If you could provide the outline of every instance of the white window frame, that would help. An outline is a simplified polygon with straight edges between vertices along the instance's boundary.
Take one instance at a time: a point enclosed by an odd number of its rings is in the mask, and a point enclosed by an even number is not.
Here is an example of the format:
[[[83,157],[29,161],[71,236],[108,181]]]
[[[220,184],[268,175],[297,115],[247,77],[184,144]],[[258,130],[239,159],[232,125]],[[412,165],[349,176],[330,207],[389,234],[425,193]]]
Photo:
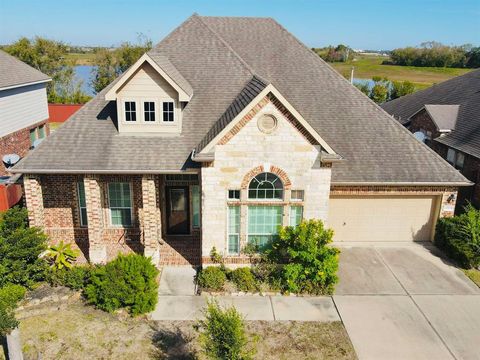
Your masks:
[[[246,191],[247,191],[247,197],[248,201],[255,202],[269,202],[273,203],[278,202],[284,202],[285,200],[285,194],[286,192],[285,187],[281,178],[276,174],[269,171],[265,171],[258,174],[257,174],[251,178]],[[272,174],[277,177],[278,180],[282,186],[282,197],[280,198],[250,198],[250,186],[253,180],[257,177],[257,176],[268,173]],[[258,186],[257,188],[257,195],[258,193]]]
[[[139,103],[142,103],[135,99],[123,99],[122,102],[122,119],[124,123],[129,124],[135,124],[141,122],[142,120],[143,111],[139,113],[139,107],[140,109]],[[127,121],[126,116],[126,104],[127,102],[131,102],[135,103],[135,108],[136,108],[135,112],[136,116],[136,120],[134,121]]]
[[[109,220],[109,224],[111,227],[118,228],[132,228],[135,220],[134,213],[133,191],[132,184],[131,182],[119,181],[118,182],[112,181],[114,182],[108,182],[107,184],[107,188],[108,206]],[[129,207],[115,207],[115,209],[130,209],[130,225],[119,225],[113,224],[112,218],[110,193],[109,188],[110,184],[114,184],[112,183],[126,183],[129,185],[130,195],[130,202],[131,206]]]
[[[284,222],[283,223],[283,218],[285,214],[286,209],[284,205],[272,203],[267,205],[257,205],[254,203],[247,205],[246,220],[246,239],[247,245],[249,242],[249,237],[252,236],[270,236],[273,234],[260,233],[250,234],[249,229],[250,207],[276,207],[280,208],[281,212],[281,218],[279,226],[283,226]],[[279,234],[275,234],[273,235],[277,235]]]
[[[227,241],[226,246],[227,254],[231,256],[238,255],[240,255],[241,251],[241,243],[240,239],[241,227],[241,210],[240,206],[234,205],[228,205],[227,208]],[[230,210],[231,206],[233,209],[233,207],[238,208],[239,214],[239,232],[237,233],[230,233]],[[231,235],[236,235],[237,237],[238,248],[238,252],[230,252],[229,246],[230,236]]]
[[[161,119],[160,123],[161,123],[164,125],[176,125],[176,101],[173,99],[162,99],[161,104],[161,110],[160,108],[161,115]],[[164,112],[163,108],[165,103],[173,103],[173,121],[164,121]]]
[[[87,215],[87,219],[84,219],[82,213],[82,209],[85,209],[86,213],[88,210],[87,211],[86,201],[86,194],[83,195],[85,196],[85,207],[83,207],[81,206],[80,197],[80,184],[83,184],[84,188],[84,193],[85,193],[85,186],[83,180],[82,178],[82,180],[77,182],[77,193],[79,213],[80,222],[80,226],[83,227],[88,227],[88,212]]]
[[[147,124],[158,124],[159,122],[159,120],[158,101],[154,99],[150,99],[146,98],[148,99],[142,99],[141,103],[142,107],[142,123]],[[153,121],[147,121],[145,115],[145,108],[144,110],[145,103],[154,103],[154,112],[155,120]]]
[[[292,189],[291,192],[291,201],[294,202],[303,202],[305,199],[305,191],[302,189]],[[302,198],[294,198],[292,195],[292,194],[297,191],[302,193]]]
[[[228,189],[227,192],[227,199],[230,201],[240,201],[241,195],[241,190],[239,189]],[[231,191],[234,192],[238,192],[239,197],[237,198],[230,197],[230,193]]]

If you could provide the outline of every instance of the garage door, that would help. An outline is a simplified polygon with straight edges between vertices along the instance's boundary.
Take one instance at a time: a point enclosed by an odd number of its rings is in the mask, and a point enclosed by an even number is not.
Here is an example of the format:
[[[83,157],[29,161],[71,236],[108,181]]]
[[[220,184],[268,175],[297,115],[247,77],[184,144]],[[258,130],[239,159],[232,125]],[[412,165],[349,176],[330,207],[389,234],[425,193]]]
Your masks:
[[[387,241],[424,241],[431,240],[437,211],[438,196],[334,196],[330,197],[328,226],[335,230],[334,241],[370,241],[374,242]]]

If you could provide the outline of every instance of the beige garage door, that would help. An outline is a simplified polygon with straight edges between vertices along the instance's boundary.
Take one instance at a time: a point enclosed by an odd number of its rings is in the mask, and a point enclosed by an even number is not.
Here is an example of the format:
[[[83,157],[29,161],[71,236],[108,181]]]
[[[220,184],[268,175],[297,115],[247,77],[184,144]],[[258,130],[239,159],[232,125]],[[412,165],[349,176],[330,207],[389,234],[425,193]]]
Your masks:
[[[334,241],[370,241],[374,242],[387,241],[424,241],[431,240],[437,211],[438,196],[332,196],[330,199],[328,225],[335,230]]]

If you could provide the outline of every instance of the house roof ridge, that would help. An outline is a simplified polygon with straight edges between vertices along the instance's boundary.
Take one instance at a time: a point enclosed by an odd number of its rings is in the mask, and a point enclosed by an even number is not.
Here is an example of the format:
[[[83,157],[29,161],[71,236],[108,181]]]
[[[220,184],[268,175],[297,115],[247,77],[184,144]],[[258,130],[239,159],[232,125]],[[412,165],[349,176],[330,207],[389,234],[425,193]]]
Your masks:
[[[199,14],[194,14],[191,18],[197,19],[213,34],[214,34],[229,51],[237,57],[237,58],[252,75],[256,75],[256,73],[252,67],[241,57],[225,39],[208,25],[204,20],[203,22],[202,16],[197,15]]]

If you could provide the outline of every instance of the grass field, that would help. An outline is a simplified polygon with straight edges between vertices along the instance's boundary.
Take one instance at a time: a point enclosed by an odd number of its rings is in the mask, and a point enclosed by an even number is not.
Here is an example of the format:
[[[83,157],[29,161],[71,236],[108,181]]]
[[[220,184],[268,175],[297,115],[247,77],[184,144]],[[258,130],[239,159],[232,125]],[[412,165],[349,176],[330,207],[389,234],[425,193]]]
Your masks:
[[[391,65],[382,65],[382,62],[389,58],[378,56],[363,56],[361,55],[356,57],[356,60],[346,63],[330,63],[334,68],[345,77],[349,78],[352,66],[354,66],[354,78],[370,79],[374,76],[386,77],[390,80],[401,81],[409,81],[414,83],[420,88],[424,88],[432,85],[469,72],[471,69],[444,68],[426,67],[403,66]]]
[[[91,53],[71,53],[67,54],[67,59],[73,62],[74,65],[94,65],[95,54]]]

